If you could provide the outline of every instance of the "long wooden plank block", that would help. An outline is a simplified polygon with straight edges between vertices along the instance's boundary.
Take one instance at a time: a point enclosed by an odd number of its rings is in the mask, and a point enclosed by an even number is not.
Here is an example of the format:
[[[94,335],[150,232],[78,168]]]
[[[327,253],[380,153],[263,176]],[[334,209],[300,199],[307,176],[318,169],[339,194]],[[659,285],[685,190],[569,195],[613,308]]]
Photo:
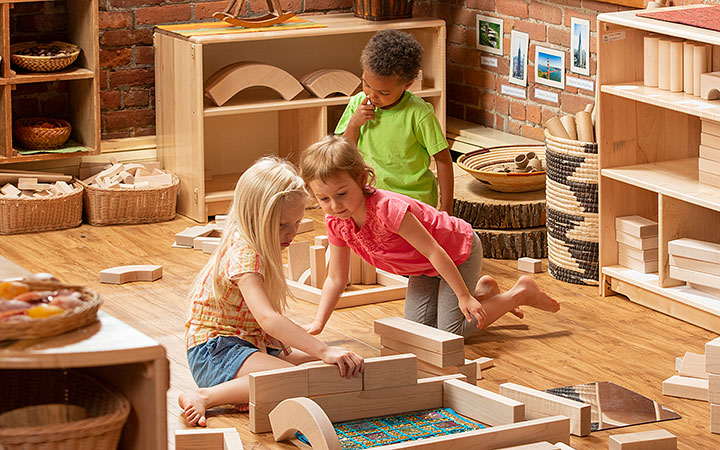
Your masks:
[[[256,372],[249,374],[249,399],[251,403],[257,404],[264,404],[282,401],[287,398],[298,397],[308,397],[309,376],[308,367],[304,366],[293,367]]]
[[[412,354],[401,354],[397,355],[364,359],[363,385],[362,390],[370,390],[400,386],[417,384],[417,380],[418,360],[416,355]]]
[[[509,398],[516,400],[525,404],[525,416],[530,419],[558,415],[563,415],[570,418],[570,433],[577,436],[587,436],[591,431],[591,406],[583,403],[558,396],[542,391],[519,385],[512,383],[504,383],[499,386],[500,394]]]
[[[382,336],[386,336],[394,340],[408,344],[437,353],[452,353],[464,350],[464,340],[462,336],[451,333],[405,319],[401,317],[388,317],[375,320],[374,325],[374,332]]]
[[[444,386],[444,406],[451,408],[460,414],[487,425],[495,426],[518,422],[525,420],[525,406],[520,402],[471,384],[454,380],[447,380]]]
[[[323,364],[325,363],[307,367],[308,377],[308,396],[348,392],[362,390],[363,386],[363,375],[355,377],[348,378],[340,376],[338,366],[334,364]]]
[[[677,447],[677,437],[665,430],[653,430],[649,431],[611,435],[609,438],[609,450],[675,450]]]
[[[668,241],[668,254],[715,263],[720,263],[720,244],[704,241],[686,238],[679,239]]]
[[[658,234],[658,223],[638,215],[628,216],[618,217],[615,219],[616,229],[637,237],[642,238],[657,236]]]
[[[708,401],[708,380],[680,376],[675,375],[663,381],[662,389],[663,395],[704,401]]]
[[[467,382],[471,384],[476,384],[478,379],[482,379],[481,367],[477,360],[471,360],[465,359],[464,364],[455,366],[449,366],[444,368],[433,365],[419,359],[417,359],[417,370],[426,374],[438,375],[461,374],[465,375],[467,378]],[[381,356],[394,355],[401,355],[403,353],[388,347],[383,346],[381,349]],[[366,361],[366,373],[367,371],[367,358]]]
[[[719,276],[720,276],[720,264],[703,261],[674,255],[670,255],[670,265],[682,268]]]
[[[412,353],[418,356],[418,360],[426,362],[435,366],[443,368],[451,366],[456,366],[464,363],[464,351],[449,353],[438,353],[416,346],[407,343],[401,342],[381,334],[381,345],[392,349],[402,353]]]
[[[720,289],[720,276],[717,276],[678,267],[670,265],[670,277],[676,279],[709,287],[715,289]]]
[[[706,365],[705,369],[707,373],[720,374],[720,338],[717,338],[711,341],[710,341],[705,344],[705,351]]]

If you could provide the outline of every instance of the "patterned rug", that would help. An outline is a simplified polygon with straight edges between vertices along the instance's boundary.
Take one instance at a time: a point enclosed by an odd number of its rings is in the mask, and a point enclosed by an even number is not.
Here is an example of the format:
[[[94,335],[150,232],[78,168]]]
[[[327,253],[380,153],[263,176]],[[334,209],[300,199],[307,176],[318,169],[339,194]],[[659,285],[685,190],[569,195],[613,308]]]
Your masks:
[[[440,408],[393,415],[335,423],[334,426],[343,450],[358,449],[365,449],[385,445],[437,436],[446,435],[485,428],[483,425],[462,417],[449,408]],[[304,435],[297,433],[298,440],[310,445]]]
[[[212,35],[231,34],[240,33],[270,31],[277,31],[295,29],[328,27],[326,25],[320,24],[305,20],[295,16],[282,23],[266,27],[249,28],[245,27],[232,25],[226,22],[221,21],[211,22],[182,24],[166,25],[156,26],[156,28],[178,34],[185,37]]]
[[[693,26],[711,30],[720,31],[720,6],[714,6],[710,7],[704,6],[689,8],[679,10],[638,13],[637,16],[645,17],[653,19]]]

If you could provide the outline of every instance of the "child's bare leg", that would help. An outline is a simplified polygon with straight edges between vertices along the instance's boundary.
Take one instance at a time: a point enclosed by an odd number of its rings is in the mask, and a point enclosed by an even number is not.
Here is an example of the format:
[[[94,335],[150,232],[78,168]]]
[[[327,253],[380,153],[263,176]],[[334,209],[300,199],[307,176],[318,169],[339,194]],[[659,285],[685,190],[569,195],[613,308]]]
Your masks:
[[[477,282],[473,295],[481,303],[501,293],[498,285],[495,279],[487,275],[483,275]],[[509,311],[520,319],[524,318],[524,313],[519,306]]]
[[[247,375],[252,372],[289,367],[293,364],[276,357],[257,351],[248,357],[236,374],[234,379],[208,388],[201,388],[195,391],[182,393],[178,398],[178,404],[183,409],[186,419],[190,425],[207,426],[206,410],[215,406],[226,404],[247,404],[249,400],[249,380]]]
[[[560,307],[559,303],[544,293],[530,277],[522,276],[510,290],[493,296],[482,301],[486,314],[485,322],[482,324],[483,328],[489,325],[509,311],[524,305],[550,312],[557,312]]]
[[[294,365],[297,365],[313,361],[318,361],[318,358],[311,355],[303,351],[299,350],[293,347],[291,353],[287,356],[280,354],[278,357]]]

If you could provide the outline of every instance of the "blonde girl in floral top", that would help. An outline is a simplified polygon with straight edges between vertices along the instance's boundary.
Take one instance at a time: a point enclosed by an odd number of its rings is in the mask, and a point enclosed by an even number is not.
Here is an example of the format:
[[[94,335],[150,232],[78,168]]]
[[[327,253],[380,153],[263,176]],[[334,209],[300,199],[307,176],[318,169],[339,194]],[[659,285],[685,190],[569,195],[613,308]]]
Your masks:
[[[235,188],[233,202],[228,215],[220,244],[193,283],[189,294],[190,310],[186,328],[186,343],[189,366],[199,389],[181,394],[178,400],[188,422],[193,425],[206,426],[206,409],[223,404],[236,404],[245,409],[249,398],[248,373],[286,367],[318,359],[330,364],[337,364],[341,376],[357,376],[363,369],[363,358],[339,347],[330,347],[310,335],[301,327],[284,316],[287,289],[283,272],[281,250],[289,246],[295,236],[307,202],[307,193],[295,167],[286,161],[271,156],[259,160],[241,176]]]

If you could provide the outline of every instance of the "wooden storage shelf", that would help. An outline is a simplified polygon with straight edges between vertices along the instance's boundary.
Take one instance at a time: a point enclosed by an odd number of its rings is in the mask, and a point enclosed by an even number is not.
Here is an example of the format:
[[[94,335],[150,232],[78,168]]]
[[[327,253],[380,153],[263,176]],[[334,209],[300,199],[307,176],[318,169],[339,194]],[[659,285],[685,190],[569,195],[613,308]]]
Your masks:
[[[260,156],[274,154],[296,160],[302,150],[334,130],[339,114],[351,97],[345,96],[315,98],[305,91],[289,102],[268,88],[249,88],[237,94],[222,106],[217,106],[204,96],[204,82],[219,69],[235,62],[252,61],[279,67],[298,79],[317,69],[329,68],[346,70],[361,76],[360,54],[369,39],[379,30],[390,28],[400,29],[414,35],[425,50],[422,64],[423,78],[422,90],[415,93],[433,105],[443,129],[445,125],[445,24],[443,20],[418,18],[380,22],[366,21],[347,14],[302,16],[307,20],[327,26],[316,28],[188,37],[166,30],[156,29],[154,40],[155,47],[157,134],[158,153],[165,167],[180,178],[178,212],[197,221],[204,222],[208,216],[226,212],[237,178]]]
[[[92,79],[96,76],[93,71],[85,68],[69,68],[57,72],[45,73],[17,72],[14,77],[4,79],[0,79],[3,84],[9,84],[36,83],[67,80]]]
[[[624,294],[632,301],[716,332],[720,332],[720,301],[711,295],[691,288],[669,276],[668,241],[684,237],[720,243],[720,188],[698,182],[698,160],[702,119],[720,122],[720,101],[706,101],[694,96],[643,86],[643,38],[651,32],[720,46],[720,33],[704,29],[637,17],[635,11],[602,14],[598,15],[598,74],[599,98],[597,128],[599,147],[599,203],[601,295]],[[618,265],[615,218],[626,215],[639,215],[658,222],[658,273],[644,274]]]

